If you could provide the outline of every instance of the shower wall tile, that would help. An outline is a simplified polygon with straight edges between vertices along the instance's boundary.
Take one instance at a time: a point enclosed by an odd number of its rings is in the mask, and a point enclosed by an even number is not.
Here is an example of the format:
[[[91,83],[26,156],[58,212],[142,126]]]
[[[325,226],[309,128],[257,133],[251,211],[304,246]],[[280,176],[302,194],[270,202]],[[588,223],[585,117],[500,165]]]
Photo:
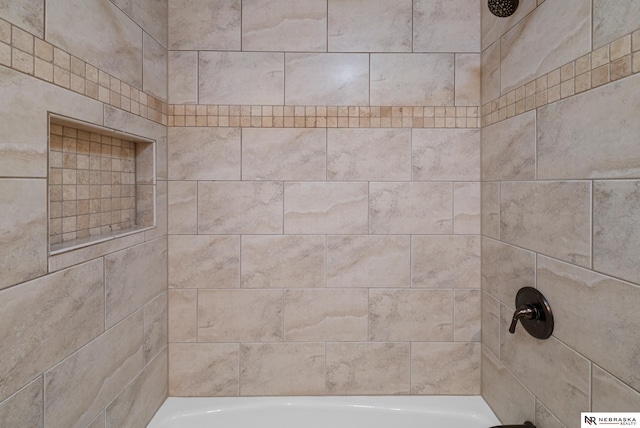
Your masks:
[[[411,34],[412,22],[412,0],[384,0],[373,2],[362,0],[328,0],[328,37],[329,51],[336,52],[411,52],[412,48]]]
[[[326,348],[326,395],[361,395],[366,394],[387,395],[410,394],[410,343],[327,343]]]
[[[95,419],[86,427],[89,428],[105,428],[105,414],[104,409],[102,412],[97,415]]]
[[[481,308],[481,290],[454,290],[454,340],[457,342],[479,342],[481,339]]]
[[[168,82],[168,102],[172,104],[194,104],[198,102],[198,52],[194,51],[168,51],[168,75],[171,77]],[[171,127],[167,129],[170,131]]]
[[[160,43],[146,33],[143,33],[143,72],[142,76],[143,88],[145,92],[154,96],[161,100],[167,100],[167,66],[168,56],[167,49]]]
[[[409,181],[411,177],[411,130],[407,129],[328,129],[327,134],[327,175],[329,180],[346,181]]]
[[[536,263],[535,254],[517,247],[502,242],[487,238],[482,238],[482,289],[510,307],[514,306],[515,295],[519,289],[526,286],[535,287]]]
[[[459,395],[478,395],[480,391],[480,367],[481,345],[477,343],[425,343],[420,342],[411,344],[411,394],[427,395],[431,394],[440,395],[444,394]]]
[[[481,66],[482,70],[481,77],[481,100],[483,105],[499,97],[501,93],[501,75],[500,66],[501,56],[500,41],[497,41],[490,45],[483,53],[481,57]]]
[[[200,396],[237,396],[239,392],[239,344],[193,343],[169,343],[169,396],[187,397]]]
[[[164,292],[144,306],[143,317],[144,315],[144,349],[145,363],[149,363],[153,359],[166,347],[167,341],[168,304],[167,299],[167,293]]]
[[[477,106],[481,105],[481,54],[455,54],[455,106]]]
[[[199,55],[199,104],[269,105],[283,105],[285,95],[284,88],[285,84],[284,73],[284,53],[268,52],[223,52],[201,51]],[[287,81],[291,80],[288,75]]]
[[[321,290],[285,290],[284,297],[284,340],[289,341],[366,341],[368,333],[368,289],[323,289]]]
[[[481,263],[480,240],[479,236],[453,236],[443,235],[439,236],[412,236],[412,287],[431,288],[480,288],[480,267]]]
[[[440,181],[444,180],[463,181],[480,180],[480,129],[412,129],[412,153],[413,181]]]
[[[322,395],[325,391],[325,343],[272,343],[268,344],[240,344],[240,396],[301,395]]]
[[[168,149],[169,179],[181,181],[186,180],[239,180],[241,172],[241,128],[220,128],[198,127],[179,128],[169,127],[168,132],[169,144]]]
[[[35,377],[43,372],[102,333],[104,326],[104,293],[102,261],[94,261],[43,277],[0,292],[0,309],[3,315],[3,321],[0,325],[0,353],[4,356],[0,362],[0,400],[6,398]],[[15,337],[23,337],[21,341],[16,341]]]
[[[196,234],[198,227],[197,215],[198,205],[198,183],[186,181],[172,181],[168,183],[168,230],[170,234]]]
[[[536,423],[542,426],[550,428],[565,428],[565,425],[560,422],[549,410],[549,409],[542,404],[539,400],[536,400],[536,413],[535,417]]]
[[[595,412],[633,412],[640,408],[640,392],[631,388],[594,364],[592,371],[592,406],[591,410]]]
[[[150,230],[144,232],[144,241],[150,241],[167,235],[168,231],[168,212],[167,208],[168,194],[168,181],[157,181],[156,190],[156,227]]]
[[[43,417],[44,412],[43,407],[43,380],[41,376],[39,377],[3,402],[0,402],[0,425],[4,427],[19,427],[23,426],[32,427],[42,427],[44,422]]]
[[[168,2],[156,0],[110,0],[123,11],[145,31],[166,48],[168,39],[168,30],[167,26],[168,14]]]
[[[480,191],[481,187],[479,182],[472,182],[468,183],[454,183],[454,234],[479,234],[481,226],[481,206]]]
[[[324,52],[327,48],[327,3],[314,0],[303,0],[292,3],[287,0],[254,0],[244,2],[242,6],[242,49],[250,51],[287,51]]]
[[[537,7],[536,0],[521,0],[518,7],[512,16],[503,18],[495,16],[490,11],[484,4],[481,8],[481,28],[482,50],[483,52],[511,28]]]
[[[327,129],[255,129],[250,128],[242,130],[242,180],[312,180],[321,181],[326,179],[327,173]]]
[[[359,54],[327,53],[322,54],[308,53],[286,53],[285,58],[285,71],[286,75],[284,103],[288,105],[353,106],[369,105],[369,54]]]
[[[168,289],[168,339],[169,343],[184,342],[197,342],[197,295],[198,291],[194,289]]]
[[[247,235],[242,237],[241,249],[242,261],[241,286],[245,288],[305,288],[324,287],[325,281],[325,267],[326,237],[318,235],[279,235],[269,236]]]
[[[371,54],[371,79],[371,105],[412,106],[423,106],[427,105],[442,106],[453,106],[455,99],[454,70],[455,59],[453,54]]]
[[[620,0],[616,1],[602,0],[594,0],[593,9],[593,41],[594,49],[602,46],[638,29],[640,20],[640,5],[637,1],[631,0]]]
[[[28,0],[17,2],[10,0],[0,0],[0,10],[2,10],[2,18],[23,29],[41,38],[44,38],[45,10],[45,0]]]
[[[480,52],[480,14],[479,1],[459,0],[414,0],[413,51],[418,52]]]
[[[410,267],[411,253],[409,236],[365,236],[329,236],[327,240],[328,249],[327,256],[327,287],[410,287]]]
[[[500,182],[485,182],[483,181],[481,185],[481,230],[483,235],[495,239],[499,239],[500,219]]]
[[[45,374],[45,418],[52,428],[84,426],[91,422],[97,414],[115,398],[118,394],[144,367],[143,342],[143,311],[138,311],[74,354]],[[68,406],[71,401],[74,406]]]
[[[241,0],[168,0],[168,19],[169,49],[174,50],[239,50],[241,46]]]
[[[499,355],[500,337],[500,324],[501,320],[500,315],[500,302],[484,291],[482,291],[481,306],[482,313],[481,318],[481,327],[482,343],[489,351],[495,355]]]

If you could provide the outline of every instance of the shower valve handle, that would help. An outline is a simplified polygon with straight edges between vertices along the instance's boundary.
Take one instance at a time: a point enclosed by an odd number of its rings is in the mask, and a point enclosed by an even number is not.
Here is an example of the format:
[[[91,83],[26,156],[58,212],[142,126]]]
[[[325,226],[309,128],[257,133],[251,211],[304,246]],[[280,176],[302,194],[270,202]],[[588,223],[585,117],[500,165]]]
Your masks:
[[[538,310],[532,305],[523,305],[518,308],[514,313],[511,324],[509,328],[509,332],[514,335],[515,330],[518,320],[523,319],[533,320],[538,318]]]

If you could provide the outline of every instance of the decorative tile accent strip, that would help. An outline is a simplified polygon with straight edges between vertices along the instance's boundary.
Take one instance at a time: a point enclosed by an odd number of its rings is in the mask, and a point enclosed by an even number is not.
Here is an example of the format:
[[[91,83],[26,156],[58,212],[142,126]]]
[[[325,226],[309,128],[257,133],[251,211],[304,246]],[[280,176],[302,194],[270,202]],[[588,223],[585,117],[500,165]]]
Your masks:
[[[5,21],[0,18],[0,64],[102,102],[158,123],[167,125],[167,103],[127,84],[109,74],[33,35]]]
[[[483,127],[512,117],[545,105],[586,91],[640,72],[640,29],[631,34],[626,35],[565,65],[523,85],[483,105],[481,111],[481,123]]]

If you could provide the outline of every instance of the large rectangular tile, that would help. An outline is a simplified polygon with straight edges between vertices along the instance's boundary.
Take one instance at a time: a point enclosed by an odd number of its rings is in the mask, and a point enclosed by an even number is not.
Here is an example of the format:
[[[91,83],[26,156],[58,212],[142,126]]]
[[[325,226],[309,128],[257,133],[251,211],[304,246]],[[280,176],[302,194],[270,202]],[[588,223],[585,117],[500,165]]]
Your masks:
[[[634,0],[593,0],[593,41],[594,49],[598,48],[638,29],[640,20],[640,3]]]
[[[197,104],[198,100],[198,51],[168,51],[168,74],[171,77],[168,82],[168,102],[171,104]]]
[[[482,343],[489,351],[495,355],[499,355],[500,337],[500,302],[489,294],[483,291],[481,299],[482,312],[481,317],[481,329]]]
[[[169,49],[176,50],[239,50],[241,46],[241,0],[168,0],[168,19]]]
[[[438,395],[478,395],[480,391],[481,359],[481,345],[477,343],[426,343],[418,342],[411,344],[411,393],[419,395],[433,394]]]
[[[494,239],[499,239],[500,219],[500,182],[482,182],[481,187],[481,231],[483,236],[487,236]]]
[[[41,376],[4,401],[0,403],[0,426],[9,428],[14,427],[32,427],[37,428],[42,427],[44,422],[43,415],[43,380]]]
[[[481,106],[481,54],[455,54],[455,106]]]
[[[461,181],[471,181],[480,179],[480,129],[412,129],[412,157],[413,181],[440,181],[444,180]]]
[[[168,30],[167,26],[168,10],[168,2],[156,0],[112,0],[114,3],[148,33],[164,46],[167,46],[167,36]]]
[[[168,340],[170,343],[179,342],[197,342],[197,290],[193,289],[168,289]]]
[[[55,428],[85,427],[106,406],[115,398],[118,394],[144,367],[143,342],[143,318],[142,311],[138,311],[77,352],[49,371],[45,373],[45,419],[49,427]]]
[[[631,388],[599,367],[594,365],[592,371],[592,411],[597,412],[634,412],[640,409],[640,392]]]
[[[500,97],[501,93],[500,68],[501,63],[500,48],[500,42],[496,41],[484,51],[481,57],[481,101],[483,105]]]
[[[168,301],[167,293],[165,292],[149,302],[143,309],[144,323],[144,347],[145,363],[147,364],[161,352],[167,346],[168,334],[167,336],[168,313]]]
[[[454,340],[457,342],[480,342],[481,338],[481,290],[454,290]]]
[[[10,22],[19,27],[24,29],[41,38],[44,38],[44,24],[45,4],[45,0],[26,0],[18,2],[10,0],[0,0],[0,10],[2,10],[2,18]]]
[[[412,280],[412,287],[431,288],[480,288],[480,236],[463,236],[444,235],[440,236],[412,236],[412,258],[411,262]]]
[[[0,354],[4,356],[0,361],[0,400],[6,398],[32,379],[80,348],[103,332],[104,324],[104,293],[102,260],[97,260],[46,276],[0,292],[0,311],[2,315],[0,326]]]
[[[515,296],[518,290],[523,287],[535,287],[536,262],[534,253],[493,239],[482,238],[482,290],[504,303],[514,307]]]
[[[479,235],[481,231],[481,187],[480,182],[459,182],[454,184],[454,234],[474,234]]]
[[[217,396],[237,396],[239,389],[239,344],[187,343],[171,343],[169,347],[169,396],[187,397],[202,396],[206,397]]]
[[[480,52],[480,14],[479,1],[459,0],[415,0],[413,15],[413,52]]]
[[[167,69],[168,55],[166,47],[144,32],[143,35],[143,91],[167,102],[167,95],[168,73]]]
[[[181,181],[170,181],[168,184],[168,234],[194,234],[198,233],[197,227],[198,223],[197,217],[198,203],[198,183],[194,181],[185,182]]]
[[[491,13],[488,7],[483,4],[481,8],[481,28],[482,50],[483,52],[492,44],[496,41],[517,23],[527,16],[530,12],[536,8],[537,4],[543,3],[536,0],[521,0],[514,14],[509,17],[499,17]]]

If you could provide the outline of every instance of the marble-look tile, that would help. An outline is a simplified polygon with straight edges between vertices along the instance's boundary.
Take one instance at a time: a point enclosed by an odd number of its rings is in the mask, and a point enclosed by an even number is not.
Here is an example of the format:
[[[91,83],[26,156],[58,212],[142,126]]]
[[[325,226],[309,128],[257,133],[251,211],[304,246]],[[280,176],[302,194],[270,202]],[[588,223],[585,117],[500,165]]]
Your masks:
[[[325,52],[327,47],[327,7],[326,2],[311,0],[300,0],[293,2],[286,0],[253,0],[242,2],[242,49],[250,51],[284,51]]]
[[[327,134],[327,176],[328,180],[359,181],[409,181],[411,177],[411,129],[328,129]]]
[[[455,54],[455,106],[477,106],[481,105],[481,54]]]
[[[634,388],[640,389],[640,372],[636,360],[640,354],[640,343],[638,333],[640,329],[640,320],[633,314],[640,299],[640,289],[636,286],[591,271],[539,256],[537,272],[537,285],[541,292],[546,296],[553,308],[555,321],[554,336],[592,361],[621,379]]]
[[[50,427],[55,428],[85,427],[106,406],[114,399],[117,395],[144,367],[143,342],[143,318],[142,311],[138,311],[68,358],[45,374],[45,419]]]
[[[413,8],[413,52],[480,52],[480,11],[478,5],[479,1],[459,0],[415,0]]]
[[[257,52],[224,52],[202,51],[199,55],[199,104],[276,105],[283,105],[285,98],[285,89],[284,74],[285,70],[283,53]],[[293,77],[287,76],[287,82]]]
[[[528,112],[482,128],[482,158],[481,162],[482,168],[482,179],[487,181],[512,180],[534,180],[536,176],[536,110]],[[566,165],[566,158],[562,163]]]
[[[244,396],[295,395],[323,395],[325,391],[325,343],[271,343],[269,344],[241,344],[240,349],[240,395]]]
[[[96,260],[22,284],[7,290],[0,291],[0,311],[2,315],[0,326],[0,354],[4,356],[0,361],[0,401],[9,396],[29,381],[80,348],[103,332],[104,324],[104,305],[103,268],[101,260]]]
[[[419,395],[476,395],[480,394],[481,356],[481,345],[477,343],[418,343],[411,344],[411,393]]]
[[[171,104],[198,104],[198,52],[194,51],[168,51],[168,74],[171,77],[168,82],[168,102]]]
[[[410,393],[410,343],[327,343],[326,348],[326,395],[393,395]]]
[[[146,366],[141,372],[106,409],[106,428],[137,427],[146,426],[167,397],[168,352],[166,349]]]
[[[415,106],[453,106],[455,89],[454,84],[454,54],[371,54],[371,84],[371,105]]]
[[[285,290],[284,297],[284,340],[289,341],[366,341],[368,332],[368,289],[323,289],[321,290]]]
[[[304,233],[309,234],[367,234],[368,216],[367,211],[368,187],[367,183],[319,183],[289,182],[284,185],[285,198],[284,203],[284,230],[286,234]]]
[[[144,242],[144,233],[135,233],[89,246],[65,252],[49,257],[49,272],[54,272],[77,265],[86,261],[95,259],[117,251],[137,245]]]
[[[11,0],[0,0],[0,11],[2,11],[2,18],[27,31],[41,38],[44,38],[44,26],[45,4],[44,0],[26,0],[18,2]]]
[[[454,340],[457,342],[480,342],[481,338],[481,290],[454,290]]]
[[[168,17],[169,49],[176,50],[241,50],[241,0],[168,0]]]
[[[325,236],[306,235],[272,236],[244,235],[241,242],[241,251],[242,257],[241,288],[303,288],[324,287],[325,281]]]
[[[480,182],[472,182],[468,183],[454,183],[454,234],[480,234],[481,228],[481,207]]]
[[[325,53],[318,54],[307,53],[287,53],[285,59],[285,70],[286,74],[285,89],[285,104],[290,105],[323,105],[333,106],[340,105],[357,106],[369,104],[369,54],[359,54]]]
[[[518,290],[523,287],[535,287],[535,254],[509,244],[482,237],[482,289],[507,305],[514,306],[515,297]]]
[[[411,34],[412,22],[412,0],[382,0],[373,2],[365,0],[328,0],[328,49],[332,52],[411,52],[412,48]]]
[[[559,2],[549,2],[542,5],[517,24],[501,38],[501,90],[505,93],[541,75],[549,72],[591,51],[591,10],[590,3],[583,0],[566,0]],[[539,31],[542,27],[546,31]]]
[[[593,40],[594,50],[638,29],[640,20],[640,3],[634,0],[594,0],[593,5]]]
[[[144,241],[150,241],[167,235],[168,231],[168,213],[167,209],[168,195],[168,181],[157,181],[156,190],[156,202],[155,207],[156,209],[155,214],[156,226],[155,228],[144,232]]]
[[[239,344],[187,343],[170,343],[169,348],[169,395],[190,397],[197,396],[209,397],[214,396],[237,396],[239,388]]]
[[[640,74],[619,81],[543,107],[538,110],[538,179],[637,178],[640,173],[640,155],[637,137],[640,132],[640,123],[637,119],[637,113],[640,109]]]
[[[395,183],[373,182],[369,184],[370,192],[369,205],[370,233],[379,234],[440,234],[453,232],[453,220],[452,216],[453,204],[453,185],[449,183]]]
[[[501,182],[501,210],[500,214],[501,224],[500,236],[503,241],[582,266],[589,266],[591,262],[591,182]]]
[[[144,318],[144,347],[145,363],[148,363],[154,358],[166,347],[167,343],[168,304],[167,299],[167,293],[165,292],[160,295],[148,303],[144,308],[143,314]]]
[[[496,99],[501,96],[501,84],[500,67],[501,63],[500,48],[500,43],[498,40],[486,49],[481,56],[481,102],[484,104]]]
[[[135,221],[136,225],[143,226],[145,227],[154,225],[155,217],[154,213],[155,203],[155,185],[136,185],[135,191],[136,193],[135,207],[136,217]]]
[[[412,236],[412,287],[433,288],[480,288],[481,245],[480,236]]]
[[[110,1],[90,0],[48,0],[46,6],[46,40],[54,45],[135,87],[142,90],[143,48],[143,30]]]
[[[167,49],[161,44],[154,39],[145,32],[143,35],[143,70],[142,79],[144,92],[149,94],[164,101],[167,101],[167,86],[168,82],[167,67],[168,56]]]
[[[633,412],[640,409],[640,392],[631,388],[599,367],[594,365],[592,371],[592,406],[591,410],[595,412]]]
[[[410,287],[410,267],[411,253],[409,236],[328,236],[327,287]]]
[[[321,181],[326,179],[326,157],[327,129],[306,129],[302,128],[286,129],[246,128],[242,130],[242,180],[314,180]]]
[[[105,257],[105,309],[106,317],[105,324],[108,329],[128,315],[136,311],[152,299],[162,293],[167,288],[167,246],[166,239],[161,238],[156,240],[109,255]]]
[[[168,14],[168,2],[161,0],[110,0],[115,4],[148,33],[164,46],[167,46],[167,36],[168,30],[167,26]]]
[[[490,237],[490,238],[499,239],[500,219],[500,182],[482,182],[481,187],[481,227],[482,235]]]
[[[106,421],[105,420],[105,412],[104,410],[98,414],[94,419],[94,420],[87,425],[87,428],[105,428]]]
[[[537,7],[536,0],[520,0],[519,5],[514,14],[509,17],[498,17],[492,14],[487,6],[484,3],[481,8],[481,27],[482,51],[484,51],[502,36],[517,23],[519,22],[533,10]]]
[[[555,416],[551,411],[538,400],[536,400],[536,408],[535,423],[546,428],[566,428]]]
[[[171,234],[197,234],[197,217],[198,197],[197,192],[198,182],[176,182],[172,181],[168,183],[168,232]]]
[[[168,148],[168,169],[170,180],[239,180],[241,172],[241,128],[188,127],[180,128],[168,127],[168,134],[169,143]]]
[[[197,342],[197,290],[191,289],[168,289],[168,340],[170,343],[177,342]]]
[[[173,235],[168,237],[168,252],[169,256],[168,269],[168,283],[170,288],[240,288],[240,236],[180,235]]]
[[[278,341],[282,340],[283,290],[244,290],[198,290],[198,340],[205,342],[259,342]]]
[[[0,402],[0,426],[7,427],[42,427],[44,422],[43,419],[43,380],[40,375],[39,377],[3,402]]]
[[[47,203],[47,185],[45,180],[39,179],[0,179],[0,204],[3,208],[3,214],[0,220],[0,251],[3,255],[0,259],[0,269],[3,273],[0,277],[0,289],[5,288],[47,273]]]
[[[282,182],[264,181],[262,182],[199,182],[198,187],[198,233],[203,234],[273,234],[282,233],[283,227],[283,207],[284,191]],[[314,233],[309,230],[304,233]]]
[[[453,290],[409,290],[387,289],[370,289],[369,294],[369,315],[370,319],[369,332],[370,341],[453,341]]]
[[[480,179],[480,140],[481,134],[479,129],[412,129],[412,157],[413,181],[441,181],[445,180],[458,181],[474,181]]]
[[[483,291],[481,301],[482,308],[481,323],[481,328],[482,344],[488,348],[494,355],[499,355],[500,337],[500,302],[489,294]]]

